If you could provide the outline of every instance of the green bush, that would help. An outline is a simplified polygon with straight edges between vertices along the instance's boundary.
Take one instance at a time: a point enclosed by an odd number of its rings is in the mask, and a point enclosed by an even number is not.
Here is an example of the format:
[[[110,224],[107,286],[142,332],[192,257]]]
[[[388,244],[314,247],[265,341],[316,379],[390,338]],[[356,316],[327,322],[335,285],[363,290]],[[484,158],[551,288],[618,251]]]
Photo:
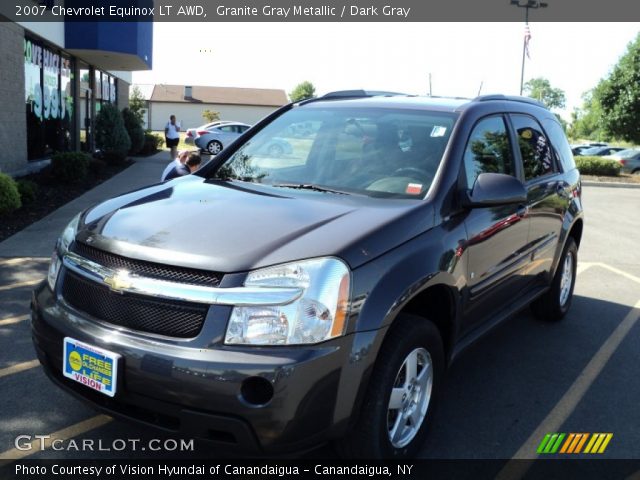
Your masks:
[[[140,121],[136,114],[128,108],[124,108],[122,112],[123,121],[126,129],[131,141],[131,146],[128,154],[134,155],[140,152],[144,146],[145,134]]]
[[[80,152],[64,152],[53,155],[51,162],[51,173],[56,180],[63,183],[74,183],[82,181],[86,179],[91,159],[90,155]]]
[[[97,176],[101,174],[105,169],[107,165],[105,161],[101,159],[97,158],[91,158],[90,162],[89,163],[89,170],[93,175]]]
[[[126,159],[127,154],[131,147],[131,140],[125,127],[124,121],[120,112],[116,106],[112,104],[103,104],[96,118],[95,127],[95,134],[96,146],[102,152],[104,160],[113,164],[123,163]]]
[[[24,204],[28,204],[32,203],[36,200],[38,191],[38,185],[34,182],[30,180],[24,179],[20,179],[16,181],[17,186],[20,196],[21,202]]]
[[[164,142],[164,138],[160,136],[150,132],[144,132],[144,142],[142,150],[138,153],[145,155],[149,155],[155,153],[163,146]]]
[[[619,175],[621,167],[620,163],[614,160],[604,158],[595,156],[576,156],[575,158],[577,167],[581,174],[588,175],[617,176]]]
[[[16,182],[8,175],[0,173],[0,215],[7,214],[21,207],[21,203],[20,194]]]

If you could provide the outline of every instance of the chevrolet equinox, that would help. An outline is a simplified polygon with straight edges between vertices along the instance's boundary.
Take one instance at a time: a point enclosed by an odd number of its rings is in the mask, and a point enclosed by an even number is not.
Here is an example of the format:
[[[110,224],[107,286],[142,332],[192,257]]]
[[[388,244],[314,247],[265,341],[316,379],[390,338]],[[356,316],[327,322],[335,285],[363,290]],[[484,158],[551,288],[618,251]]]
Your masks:
[[[570,309],[583,224],[580,177],[565,136],[555,116],[535,100],[499,95],[483,96],[472,100],[413,96],[381,92],[343,91],[282,107],[242,135],[196,173],[109,199],[75,216],[58,239],[46,279],[32,296],[32,333],[39,359],[52,382],[108,414],[201,438],[255,455],[299,451],[333,439],[346,457],[399,458],[415,455],[425,437],[445,369],[468,344],[529,304],[536,316],[545,321],[559,321]],[[264,147],[275,139],[290,145],[286,153],[272,154]]]

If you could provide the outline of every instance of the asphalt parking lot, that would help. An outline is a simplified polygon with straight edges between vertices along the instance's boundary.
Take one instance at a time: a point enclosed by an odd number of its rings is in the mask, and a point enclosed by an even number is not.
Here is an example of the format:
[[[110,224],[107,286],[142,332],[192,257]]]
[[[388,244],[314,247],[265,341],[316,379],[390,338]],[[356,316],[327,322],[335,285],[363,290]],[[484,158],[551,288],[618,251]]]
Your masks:
[[[601,458],[640,458],[640,410],[638,406],[640,383],[638,356],[640,349],[640,216],[640,189],[584,187],[586,222],[579,257],[578,276],[572,310],[562,323],[552,324],[536,321],[528,311],[523,312],[471,347],[451,368],[439,407],[434,418],[431,433],[421,452],[421,457],[450,459],[471,458],[533,458],[544,435],[550,432],[611,432],[613,436]],[[114,439],[141,439],[140,445],[153,438],[166,439],[165,435],[98,415],[88,407],[54,387],[38,366],[31,343],[28,310],[31,289],[46,275],[48,257],[18,257],[0,258],[0,390],[3,407],[0,411],[0,458],[122,458],[215,456],[216,452],[209,444],[196,442],[194,452],[153,452],[148,449],[135,451],[58,451],[50,449],[15,450],[14,439],[20,435],[51,435],[55,438],[102,441],[103,446],[112,445]],[[308,455],[329,456],[333,451],[325,448]]]

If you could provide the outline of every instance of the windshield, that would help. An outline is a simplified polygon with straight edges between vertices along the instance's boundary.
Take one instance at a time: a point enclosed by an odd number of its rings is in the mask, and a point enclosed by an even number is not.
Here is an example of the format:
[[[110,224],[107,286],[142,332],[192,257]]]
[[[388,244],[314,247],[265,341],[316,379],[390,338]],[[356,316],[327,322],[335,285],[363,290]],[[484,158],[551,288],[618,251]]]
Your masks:
[[[450,136],[456,116],[452,114],[414,110],[387,108],[368,108],[326,104],[295,108],[283,114],[241,146],[211,177],[226,180],[238,180],[285,188],[292,188],[387,197],[416,198],[424,195],[431,184]]]

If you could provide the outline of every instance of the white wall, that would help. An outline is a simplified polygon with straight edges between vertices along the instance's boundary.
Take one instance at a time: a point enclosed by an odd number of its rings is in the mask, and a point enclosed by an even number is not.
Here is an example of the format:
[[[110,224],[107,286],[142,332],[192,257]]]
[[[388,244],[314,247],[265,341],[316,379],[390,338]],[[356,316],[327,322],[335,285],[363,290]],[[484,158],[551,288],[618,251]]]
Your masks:
[[[15,22],[24,28],[42,37],[48,41],[62,48],[65,46],[65,22],[43,22]],[[22,2],[23,5],[26,5],[26,2]],[[15,12],[15,5],[14,7],[13,6]]]
[[[202,116],[202,112],[207,109],[219,112],[221,120],[229,120],[242,122],[253,125],[270,113],[277,109],[277,107],[230,105],[204,104],[168,103],[162,103],[154,102],[150,104],[150,128],[153,130],[164,130],[165,125],[169,120],[170,115],[175,114],[177,121],[181,122],[183,132],[188,128],[194,128],[207,123]]]

